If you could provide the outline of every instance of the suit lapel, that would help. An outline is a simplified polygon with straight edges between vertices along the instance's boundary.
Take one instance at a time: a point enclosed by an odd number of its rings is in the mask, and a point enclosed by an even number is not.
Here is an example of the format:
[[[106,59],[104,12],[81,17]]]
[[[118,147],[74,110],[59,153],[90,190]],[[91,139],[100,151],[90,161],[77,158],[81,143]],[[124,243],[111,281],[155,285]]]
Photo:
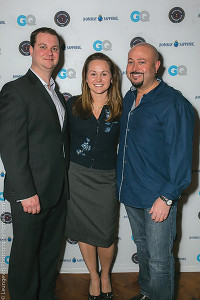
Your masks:
[[[42,96],[41,99],[44,99],[50,106],[53,113],[54,113],[56,122],[60,129],[61,130],[60,122],[59,119],[58,115],[57,110],[53,101],[51,97],[46,89],[43,85],[42,83],[36,75],[30,70],[28,70],[27,74],[26,74],[31,82],[35,85],[36,89],[40,90]],[[61,101],[62,96],[61,98],[59,94],[59,93],[56,92],[65,110],[65,117],[64,121],[65,123],[66,115],[66,106],[63,104],[63,100]],[[63,123],[63,127],[64,129],[64,125]]]

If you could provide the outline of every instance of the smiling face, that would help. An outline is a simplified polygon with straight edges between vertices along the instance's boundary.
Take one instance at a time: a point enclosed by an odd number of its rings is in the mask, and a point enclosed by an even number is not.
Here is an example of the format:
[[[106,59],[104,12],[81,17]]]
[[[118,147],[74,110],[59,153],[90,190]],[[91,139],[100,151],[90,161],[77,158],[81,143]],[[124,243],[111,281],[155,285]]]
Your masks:
[[[36,37],[36,41],[34,45],[34,47],[30,46],[30,53],[32,57],[32,65],[31,67],[39,76],[45,72],[51,73],[57,64],[59,60],[59,43],[58,38],[54,35],[47,33],[40,33],[42,32],[38,33]]]
[[[86,81],[90,90],[92,96],[98,94],[103,94],[107,93],[109,88],[112,81],[112,78],[110,68],[107,62],[103,60],[99,60],[97,59],[95,60],[94,60],[89,63],[86,77]]]
[[[150,45],[148,44],[144,44],[142,45],[138,44],[129,51],[127,68],[126,70],[128,79],[129,79],[134,86],[138,89],[146,90],[150,88],[154,83],[156,79],[156,74],[158,69],[160,65],[160,63],[158,60],[157,53],[155,49]]]

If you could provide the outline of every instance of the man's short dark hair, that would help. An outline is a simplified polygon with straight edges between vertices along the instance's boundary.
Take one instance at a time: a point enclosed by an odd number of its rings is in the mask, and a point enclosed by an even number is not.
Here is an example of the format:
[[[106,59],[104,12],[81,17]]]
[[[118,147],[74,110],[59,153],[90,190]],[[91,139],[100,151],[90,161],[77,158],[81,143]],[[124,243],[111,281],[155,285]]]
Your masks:
[[[53,35],[57,37],[59,42],[59,44],[60,48],[62,43],[62,39],[61,37],[54,29],[46,27],[42,27],[40,28],[39,28],[32,32],[30,38],[30,44],[34,49],[34,47],[38,33],[47,33]]]

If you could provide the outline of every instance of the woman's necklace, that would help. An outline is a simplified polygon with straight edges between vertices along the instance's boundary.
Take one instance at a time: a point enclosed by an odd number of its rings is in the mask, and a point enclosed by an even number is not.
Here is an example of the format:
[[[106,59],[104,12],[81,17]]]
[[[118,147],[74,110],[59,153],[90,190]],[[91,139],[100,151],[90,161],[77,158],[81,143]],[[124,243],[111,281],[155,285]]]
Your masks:
[[[104,107],[102,106],[104,106],[110,101],[108,100],[101,106],[98,106],[93,103],[92,102],[92,106],[94,110],[99,109]]]

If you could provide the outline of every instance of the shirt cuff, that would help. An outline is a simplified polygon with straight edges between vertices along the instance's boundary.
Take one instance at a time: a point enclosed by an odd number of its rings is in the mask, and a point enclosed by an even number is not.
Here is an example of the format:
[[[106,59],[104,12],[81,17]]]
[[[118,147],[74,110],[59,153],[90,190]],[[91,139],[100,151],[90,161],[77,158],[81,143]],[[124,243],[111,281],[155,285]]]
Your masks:
[[[167,183],[161,187],[160,191],[160,195],[161,195],[167,198],[168,199],[172,200],[176,200],[180,198],[181,194],[181,190],[179,189],[175,186],[169,183]]]

